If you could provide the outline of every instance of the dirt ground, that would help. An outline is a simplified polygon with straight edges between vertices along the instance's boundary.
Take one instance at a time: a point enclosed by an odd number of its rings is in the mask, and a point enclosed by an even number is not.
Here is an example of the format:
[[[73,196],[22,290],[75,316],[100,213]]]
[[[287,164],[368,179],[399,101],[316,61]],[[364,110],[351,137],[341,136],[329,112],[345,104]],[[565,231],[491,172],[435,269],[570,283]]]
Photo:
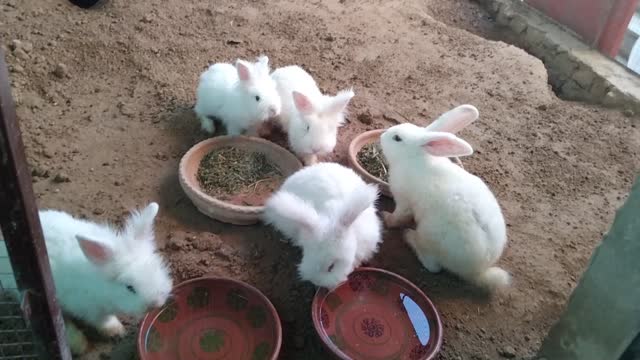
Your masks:
[[[506,294],[491,299],[449,274],[431,275],[424,271],[396,231],[389,231],[373,264],[397,272],[418,284],[433,299],[444,320],[445,341],[440,359],[473,359],[524,358],[534,353],[558,315],[602,235],[606,231],[640,167],[640,127],[637,117],[625,117],[621,112],[562,101],[548,87],[546,70],[539,60],[504,42],[488,40],[504,38],[483,10],[469,0],[328,0],[324,1],[274,0],[195,1],[185,0],[110,1],[88,12],[74,7],[64,0],[0,0],[0,40],[12,69],[12,84],[39,205],[61,209],[93,219],[117,221],[130,209],[156,200],[161,206],[157,234],[177,281],[207,274],[228,276],[254,284],[270,298],[282,317],[284,332],[282,359],[326,359],[312,332],[309,309],[314,288],[296,281],[295,266],[301,255],[264,226],[236,227],[215,222],[198,213],[180,189],[176,175],[178,160],[187,149],[204,137],[191,110],[198,76],[209,63],[268,54],[274,67],[300,63],[312,73],[325,91],[332,92],[353,85],[356,93],[351,108],[350,123],[341,130],[334,159],[344,163],[348,141],[363,130],[386,127],[406,119],[423,124],[454,105],[469,103],[478,106],[482,118],[460,134],[476,148],[476,154],[463,160],[466,168],[484,178],[495,192],[508,220],[509,245],[500,263],[514,275],[514,285]],[[134,326],[128,338],[113,349],[103,343],[89,358],[132,359]],[[392,202],[385,201],[382,208],[392,209]],[[13,51],[12,40],[22,41]]]

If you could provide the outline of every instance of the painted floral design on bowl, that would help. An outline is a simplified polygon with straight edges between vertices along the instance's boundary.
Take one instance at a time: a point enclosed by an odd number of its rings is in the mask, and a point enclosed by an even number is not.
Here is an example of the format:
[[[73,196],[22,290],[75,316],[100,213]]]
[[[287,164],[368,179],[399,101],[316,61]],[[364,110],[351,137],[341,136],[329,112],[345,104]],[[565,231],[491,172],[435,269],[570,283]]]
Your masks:
[[[350,275],[347,281],[331,291],[324,289],[319,289],[313,301],[312,316],[316,330],[329,351],[341,358],[354,360],[375,358],[385,360],[403,359],[420,360],[433,359],[440,349],[442,338],[442,328],[439,316],[431,301],[414,285],[402,277],[381,269],[369,268],[360,268]]]
[[[276,360],[280,349],[282,333],[278,316],[272,304],[256,289],[246,284],[229,279],[213,278],[199,278],[182,283],[174,289],[172,300],[161,309],[150,312],[142,322],[138,340],[138,348],[141,360],[205,360],[226,359],[249,360]]]

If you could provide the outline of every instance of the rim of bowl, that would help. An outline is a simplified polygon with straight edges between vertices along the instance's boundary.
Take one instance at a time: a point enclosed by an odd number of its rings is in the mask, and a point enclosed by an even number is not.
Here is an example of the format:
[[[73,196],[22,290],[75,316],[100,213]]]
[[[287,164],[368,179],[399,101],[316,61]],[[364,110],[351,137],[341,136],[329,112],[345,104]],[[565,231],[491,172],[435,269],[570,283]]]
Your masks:
[[[429,297],[420,289],[414,284],[400,275],[384,269],[372,267],[359,267],[351,273],[362,272],[378,272],[394,278],[398,280],[408,287],[425,301],[435,315],[435,320],[437,332],[436,344],[434,348],[434,352],[425,360],[429,360],[434,359],[441,349],[443,338],[443,328],[439,312]],[[345,354],[326,337],[324,332],[320,330],[322,326],[319,314],[316,310],[319,306],[320,298],[329,292],[329,290],[321,287],[316,292],[313,299],[311,308],[313,325],[316,333],[327,350],[328,350],[335,356],[342,360],[354,360]],[[344,283],[337,285],[340,286],[344,285]]]
[[[281,320],[274,306],[268,298],[259,290],[255,287],[245,282],[227,277],[207,276],[204,276],[184,281],[173,287],[172,291],[178,288],[184,287],[200,281],[226,281],[240,286],[256,294],[267,307],[271,313],[276,323],[276,344],[273,350],[273,355],[269,360],[277,360],[281,350],[282,340],[282,331]],[[137,345],[138,354],[142,360],[146,360],[148,358],[143,355],[144,345],[144,335],[142,330],[149,320],[151,312],[148,312],[144,317],[138,328]]]
[[[357,155],[362,148],[368,144],[376,141],[386,130],[387,129],[377,129],[363,132],[356,136],[350,143],[348,149],[348,157],[349,161],[356,171],[366,178],[370,182],[374,182],[384,186],[389,187],[388,183],[379,178],[374,176],[361,166],[357,159]],[[364,142],[368,138],[375,139],[372,141]]]
[[[258,214],[264,210],[264,206],[249,206],[237,205],[217,198],[209,195],[203,191],[198,181],[192,182],[187,179],[186,172],[186,164],[196,151],[203,147],[211,146],[210,151],[233,145],[226,145],[220,146],[220,144],[233,138],[235,141],[252,142],[273,149],[286,157],[288,156],[293,166],[298,166],[298,170],[302,168],[302,164],[298,158],[286,149],[270,141],[261,138],[245,136],[234,136],[224,135],[203,140],[190,148],[183,156],[179,164],[179,172],[180,182],[186,185],[201,199],[217,207],[228,211],[245,213],[246,214]],[[273,156],[267,152],[262,152],[268,159],[273,161]]]

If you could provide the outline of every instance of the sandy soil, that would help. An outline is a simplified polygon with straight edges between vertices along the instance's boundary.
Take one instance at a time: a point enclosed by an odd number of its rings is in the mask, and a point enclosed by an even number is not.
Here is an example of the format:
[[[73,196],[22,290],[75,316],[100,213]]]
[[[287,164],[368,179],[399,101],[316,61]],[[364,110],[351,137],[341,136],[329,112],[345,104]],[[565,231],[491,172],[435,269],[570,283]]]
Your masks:
[[[313,287],[296,281],[295,267],[300,255],[266,227],[233,227],[212,221],[198,213],[180,189],[176,174],[178,159],[192,145],[205,137],[191,111],[198,74],[211,62],[268,54],[274,66],[303,64],[329,93],[353,85],[356,92],[348,124],[341,132],[334,160],[344,162],[348,140],[363,130],[385,127],[406,119],[425,125],[439,113],[463,102],[478,106],[482,118],[460,134],[476,148],[476,154],[463,160],[466,168],[484,178],[495,192],[505,212],[511,239],[501,264],[514,275],[515,284],[507,294],[490,300],[472,287],[447,274],[428,275],[395,231],[386,232],[384,245],[372,264],[395,271],[418,284],[434,301],[443,317],[446,338],[440,359],[493,359],[511,355],[521,359],[533,353],[558,315],[596,245],[608,227],[640,167],[640,122],[617,111],[562,101],[549,88],[545,69],[539,60],[508,44],[489,40],[502,37],[485,13],[467,0],[331,0],[323,1],[245,0],[210,2],[187,0],[110,1],[95,10],[83,11],[62,0],[0,0],[0,40],[12,69],[12,84],[40,207],[54,207],[94,219],[117,221],[127,210],[154,200],[161,204],[157,235],[178,281],[205,274],[230,276],[256,285],[275,303],[284,323],[283,359],[325,359],[311,331],[309,309]],[[134,350],[131,336],[112,351],[104,345],[87,358],[131,359]],[[22,41],[13,51],[12,40]]]

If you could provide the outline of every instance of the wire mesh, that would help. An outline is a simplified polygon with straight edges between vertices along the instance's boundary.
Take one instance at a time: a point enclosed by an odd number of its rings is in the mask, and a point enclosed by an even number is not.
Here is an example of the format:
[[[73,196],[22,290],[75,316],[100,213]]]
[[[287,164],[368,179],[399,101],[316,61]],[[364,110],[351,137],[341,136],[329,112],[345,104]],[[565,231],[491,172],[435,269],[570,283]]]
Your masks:
[[[4,240],[0,231],[0,360],[17,359],[38,359],[37,350],[33,333],[23,317],[20,301],[20,292],[17,287],[16,282],[11,265]]]

